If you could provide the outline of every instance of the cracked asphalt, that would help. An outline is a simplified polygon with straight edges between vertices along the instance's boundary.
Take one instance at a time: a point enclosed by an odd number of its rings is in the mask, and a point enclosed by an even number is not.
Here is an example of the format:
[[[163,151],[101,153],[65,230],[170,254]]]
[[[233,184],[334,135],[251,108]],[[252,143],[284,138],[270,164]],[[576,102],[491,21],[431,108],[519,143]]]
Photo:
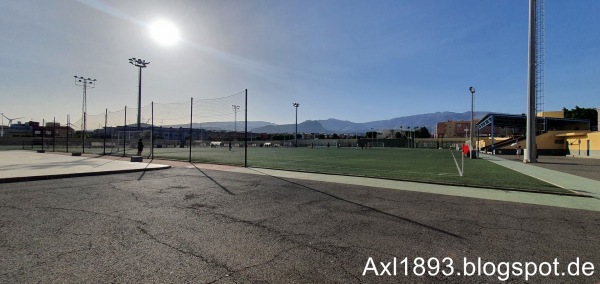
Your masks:
[[[578,258],[595,265],[595,274],[589,277],[532,277],[530,283],[595,283],[600,281],[600,216],[598,212],[386,189],[190,168],[172,168],[159,171],[0,184],[0,283],[399,283],[473,283],[500,282],[496,276],[415,276],[410,267],[409,275],[388,276],[362,275],[368,258],[372,257],[377,264],[407,257],[411,261],[417,257],[442,259],[448,257],[453,258],[455,271],[461,271],[464,257],[474,261],[479,257],[488,262],[514,261],[551,262],[555,259],[565,264]],[[514,276],[506,282],[522,283],[524,278]]]

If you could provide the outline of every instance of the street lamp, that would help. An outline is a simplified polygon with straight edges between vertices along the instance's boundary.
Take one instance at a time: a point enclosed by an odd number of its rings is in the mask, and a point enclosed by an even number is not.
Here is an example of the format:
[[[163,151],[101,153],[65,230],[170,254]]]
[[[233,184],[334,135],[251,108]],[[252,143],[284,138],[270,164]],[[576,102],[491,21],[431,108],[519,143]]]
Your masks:
[[[137,125],[138,131],[141,127],[141,98],[142,78],[142,68],[145,68],[151,62],[146,62],[145,60],[133,58],[129,58],[129,63],[139,68],[138,92],[138,110]]]
[[[296,117],[295,128],[295,147],[297,147],[298,143],[297,144],[298,130],[297,128],[298,124],[298,111],[299,103],[293,103],[293,105],[295,108]]]
[[[411,145],[412,141],[411,143],[412,136],[410,132],[410,128],[412,127],[408,126],[407,125],[406,135],[408,144],[407,145],[408,148],[412,148],[411,146],[412,144]]]
[[[415,147],[416,141],[416,137],[415,133],[416,127],[408,127],[410,130],[412,139],[411,148],[417,148]]]
[[[95,82],[98,80],[94,79],[75,76],[74,75],[75,81],[75,85],[84,87],[83,88],[83,93],[82,116],[82,127],[81,125],[83,141],[82,148],[82,152],[85,153],[85,143],[86,123],[87,107],[86,96],[87,88],[95,88]]]
[[[470,128],[469,132],[470,138],[469,153],[470,159],[473,159],[474,150],[473,149],[473,126],[474,102],[474,98],[475,88],[471,86],[470,88],[469,86],[469,90],[472,96],[471,97],[471,113]]]
[[[232,105],[232,107],[234,111],[234,130],[236,137],[237,135],[237,112],[240,108],[240,106],[238,105]]]
[[[413,128],[413,148],[416,149],[416,132],[418,129],[418,127],[416,126],[414,127]]]

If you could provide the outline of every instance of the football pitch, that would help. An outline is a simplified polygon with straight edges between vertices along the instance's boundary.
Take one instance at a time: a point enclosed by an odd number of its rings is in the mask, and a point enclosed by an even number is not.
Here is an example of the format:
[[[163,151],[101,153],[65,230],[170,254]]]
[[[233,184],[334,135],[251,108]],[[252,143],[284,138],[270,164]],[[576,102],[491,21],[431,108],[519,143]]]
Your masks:
[[[370,149],[320,147],[312,149],[307,147],[292,148],[276,147],[248,147],[247,167],[265,168],[308,172],[399,180],[463,186],[526,190],[539,192],[570,193],[569,191],[482,159],[464,159],[464,173],[461,177],[457,165],[461,168],[461,152],[447,149],[374,148]],[[207,147],[192,147],[191,152],[192,162],[207,163],[240,166],[244,166],[244,148],[234,146],[231,151],[226,147],[211,148]],[[190,148],[154,148],[154,158],[160,159],[188,161],[190,156]],[[86,153],[103,155],[103,148],[86,148]],[[136,149],[127,149],[126,156],[136,155]],[[107,149],[107,153],[113,151],[112,155],[118,156],[123,154],[113,149]],[[69,148],[70,152],[81,152],[82,148]],[[143,155],[146,159],[151,152],[145,148]],[[56,152],[65,152],[65,148],[56,148]],[[2,147],[3,151],[12,147]],[[52,148],[47,148],[47,152],[52,152]]]
[[[278,147],[272,148],[248,147],[248,166],[253,167],[333,174],[379,178],[465,186],[528,190],[548,192],[569,192],[565,190],[531,177],[482,159],[464,159],[464,175],[460,176],[457,166],[461,167],[461,152],[445,149],[419,149],[385,148],[360,149],[352,148],[288,148]],[[220,148],[192,148],[192,162],[198,162],[244,166],[244,149],[235,147],[231,151],[226,147]],[[162,159],[189,160],[189,148],[154,149],[155,158]],[[454,161],[453,152],[457,162]]]

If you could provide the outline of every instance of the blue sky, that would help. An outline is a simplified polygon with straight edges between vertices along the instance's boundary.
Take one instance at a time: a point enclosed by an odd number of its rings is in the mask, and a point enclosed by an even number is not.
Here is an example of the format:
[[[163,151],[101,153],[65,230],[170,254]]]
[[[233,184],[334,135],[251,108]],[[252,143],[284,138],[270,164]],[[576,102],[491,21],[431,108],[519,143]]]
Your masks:
[[[98,82],[96,88],[88,92],[88,114],[96,114],[137,105],[137,70],[126,61],[132,56],[152,62],[143,75],[143,106],[153,101],[165,103],[227,96],[249,89],[249,119],[283,123],[294,123],[293,101],[300,103],[299,120],[335,118],[357,122],[363,122],[438,111],[464,112],[470,109],[469,85],[476,88],[475,110],[514,113],[526,113],[528,0],[518,0],[324,1],[156,1],[56,0],[50,1],[8,0],[0,2],[0,111],[8,116],[40,121],[54,117],[64,122],[67,113],[76,119],[81,116],[82,91],[74,85],[73,75],[95,78]],[[559,110],[563,107],[600,107],[600,1],[592,0],[566,1],[546,0],[545,106],[545,110]],[[169,20],[180,29],[183,40],[172,47],[161,46],[150,38],[147,26],[157,19]]]

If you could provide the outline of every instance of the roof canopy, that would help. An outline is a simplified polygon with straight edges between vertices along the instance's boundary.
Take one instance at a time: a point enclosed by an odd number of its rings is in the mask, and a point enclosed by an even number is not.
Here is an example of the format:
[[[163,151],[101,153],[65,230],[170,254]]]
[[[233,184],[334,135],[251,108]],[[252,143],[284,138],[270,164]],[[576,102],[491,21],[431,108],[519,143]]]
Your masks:
[[[520,115],[497,113],[489,113],[481,119],[477,124],[478,130],[492,124],[496,127],[503,127],[520,128],[525,129],[527,122],[527,116],[524,114]],[[588,120],[573,119],[555,118],[537,117],[538,124],[546,124],[546,129],[567,130],[590,130],[590,121]]]

